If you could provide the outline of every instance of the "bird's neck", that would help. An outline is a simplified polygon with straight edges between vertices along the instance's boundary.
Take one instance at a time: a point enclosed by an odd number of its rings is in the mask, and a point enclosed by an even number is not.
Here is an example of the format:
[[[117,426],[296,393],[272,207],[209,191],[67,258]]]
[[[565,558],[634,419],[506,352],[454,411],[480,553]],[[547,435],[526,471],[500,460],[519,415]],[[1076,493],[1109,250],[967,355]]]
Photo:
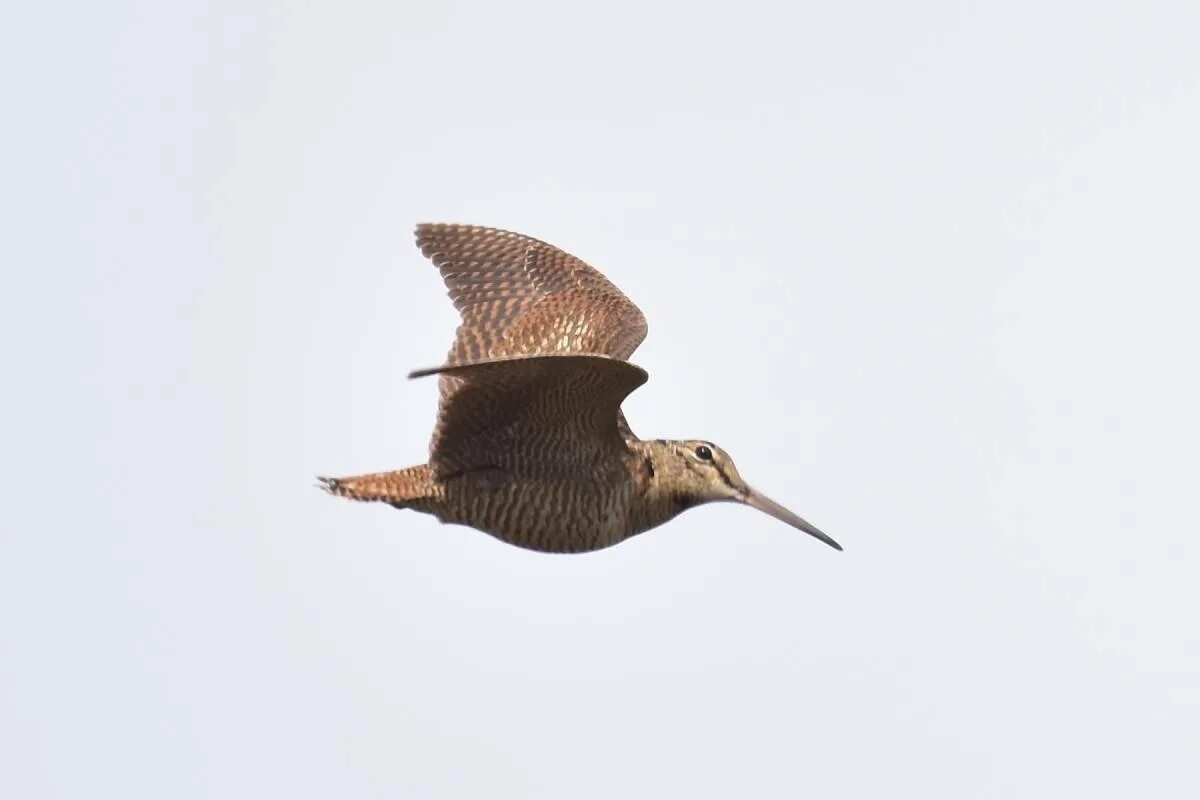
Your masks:
[[[677,462],[669,443],[661,440],[641,440],[628,443],[632,452],[631,469],[636,484],[631,512],[631,526],[634,532],[640,532],[660,525],[700,502],[680,492],[674,476]]]

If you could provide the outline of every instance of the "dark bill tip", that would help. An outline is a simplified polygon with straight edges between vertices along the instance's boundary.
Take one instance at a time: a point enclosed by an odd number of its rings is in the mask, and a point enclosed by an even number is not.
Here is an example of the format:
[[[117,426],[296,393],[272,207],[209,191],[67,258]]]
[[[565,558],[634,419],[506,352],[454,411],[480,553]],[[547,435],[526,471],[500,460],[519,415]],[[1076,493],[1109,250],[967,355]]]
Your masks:
[[[751,489],[744,500],[746,504],[812,536],[839,551],[843,550],[842,546],[829,536],[799,516],[767,497]]]

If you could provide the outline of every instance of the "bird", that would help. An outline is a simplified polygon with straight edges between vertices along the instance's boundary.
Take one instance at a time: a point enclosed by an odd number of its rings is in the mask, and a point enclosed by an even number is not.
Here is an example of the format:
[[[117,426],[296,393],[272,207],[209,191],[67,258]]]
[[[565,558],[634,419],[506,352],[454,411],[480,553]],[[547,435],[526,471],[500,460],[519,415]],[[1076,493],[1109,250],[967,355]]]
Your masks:
[[[523,549],[555,553],[583,553],[610,547],[663,524],[691,508],[714,502],[740,503],[765,513],[841,551],[843,547],[822,531],[745,483],[726,451],[707,440],[640,439],[632,431],[620,407],[627,396],[649,379],[646,371],[627,360],[647,335],[647,322],[641,311],[599,271],[555,246],[519,233],[487,227],[441,223],[416,226],[416,246],[438,269],[461,320],[444,365],[410,372],[409,377],[439,376],[439,404],[427,463],[396,470],[340,478],[318,477],[320,487],[334,496],[431,514],[444,523],[467,525]]]

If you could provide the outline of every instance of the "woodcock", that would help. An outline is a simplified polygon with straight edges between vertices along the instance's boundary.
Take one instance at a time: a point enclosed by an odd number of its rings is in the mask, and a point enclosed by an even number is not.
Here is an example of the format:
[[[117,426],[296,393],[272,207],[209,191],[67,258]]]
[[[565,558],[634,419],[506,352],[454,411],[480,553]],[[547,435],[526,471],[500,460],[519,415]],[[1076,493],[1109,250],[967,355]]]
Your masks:
[[[731,501],[754,507],[840,550],[838,543],[809,523],[748,486],[724,450],[707,441],[643,440],[634,435],[619,408],[628,394],[648,380],[646,371],[626,361],[647,334],[647,324],[640,310],[596,270],[574,257],[541,241],[503,230],[461,225],[423,224],[416,228],[416,245],[439,269],[462,320],[445,366],[411,372],[410,377],[440,375],[440,402],[428,463],[394,471],[342,478],[319,478],[329,493],[358,501],[374,501],[432,514],[443,522],[470,525],[509,543],[534,550],[577,553],[605,548],[663,523],[690,508],[710,502]]]

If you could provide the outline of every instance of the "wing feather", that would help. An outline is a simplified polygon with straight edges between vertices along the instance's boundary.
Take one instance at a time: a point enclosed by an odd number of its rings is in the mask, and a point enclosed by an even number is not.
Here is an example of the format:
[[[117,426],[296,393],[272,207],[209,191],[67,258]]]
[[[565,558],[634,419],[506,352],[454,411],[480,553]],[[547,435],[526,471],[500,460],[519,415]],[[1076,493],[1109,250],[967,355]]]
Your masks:
[[[462,320],[447,361],[452,364],[503,357],[544,353],[596,353],[626,360],[646,336],[646,320],[638,308],[601,274],[581,260],[542,241],[508,231],[468,225],[422,224],[416,228],[416,241],[423,254],[437,266]]]
[[[554,477],[584,480],[605,470],[629,454],[618,424],[619,408],[625,397],[648,379],[644,369],[604,355],[546,354],[534,356],[509,357],[416,371],[411,377],[436,374],[455,383],[455,390],[442,401],[431,445],[430,464],[441,478],[476,470],[499,470],[516,477]]]

